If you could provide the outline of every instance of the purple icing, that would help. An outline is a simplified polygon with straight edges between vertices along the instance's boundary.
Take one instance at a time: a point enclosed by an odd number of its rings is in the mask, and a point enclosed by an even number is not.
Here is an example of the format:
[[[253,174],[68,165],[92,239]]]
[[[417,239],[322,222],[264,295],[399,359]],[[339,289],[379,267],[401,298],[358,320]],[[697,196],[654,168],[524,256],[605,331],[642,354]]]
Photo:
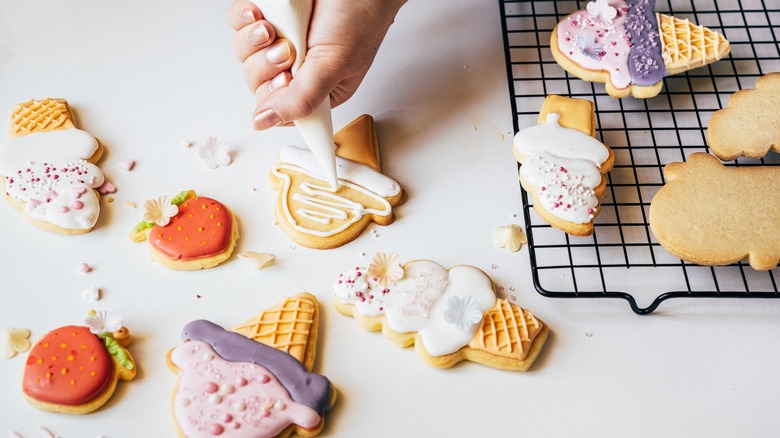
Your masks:
[[[655,0],[626,0],[629,8],[624,27],[629,37],[631,45],[628,61],[628,67],[633,82],[637,85],[653,85],[662,79],[666,74],[662,53],[662,44],[660,40],[659,30],[655,8]]]
[[[201,341],[210,344],[216,353],[225,360],[232,362],[252,363],[264,367],[274,375],[287,390],[291,398],[296,402],[310,407],[323,416],[330,406],[330,398],[331,384],[326,377],[308,372],[300,362],[290,355],[284,352],[260,343],[234,332],[227,331],[218,325],[206,320],[197,320],[187,324],[183,330],[182,335],[183,340]]]

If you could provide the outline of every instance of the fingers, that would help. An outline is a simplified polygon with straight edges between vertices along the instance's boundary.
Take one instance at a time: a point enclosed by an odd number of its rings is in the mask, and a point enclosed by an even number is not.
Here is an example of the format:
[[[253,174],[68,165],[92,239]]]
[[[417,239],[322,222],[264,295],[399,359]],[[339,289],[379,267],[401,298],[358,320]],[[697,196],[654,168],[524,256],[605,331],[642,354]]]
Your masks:
[[[247,25],[252,23],[264,17],[255,4],[248,0],[235,0],[228,9],[228,24],[235,30],[241,29]]]
[[[270,46],[260,50],[250,55],[243,63],[244,77],[251,91],[255,91],[262,85],[267,82],[271,81],[284,71],[289,70],[293,63],[295,58],[295,50],[292,44],[287,39],[279,39]],[[276,86],[282,85],[278,80],[273,84]]]
[[[260,50],[270,45],[276,38],[276,33],[275,29],[270,23],[265,20],[259,20],[249,24],[238,30],[233,42],[234,50],[236,57],[242,62],[246,61],[248,57]]]

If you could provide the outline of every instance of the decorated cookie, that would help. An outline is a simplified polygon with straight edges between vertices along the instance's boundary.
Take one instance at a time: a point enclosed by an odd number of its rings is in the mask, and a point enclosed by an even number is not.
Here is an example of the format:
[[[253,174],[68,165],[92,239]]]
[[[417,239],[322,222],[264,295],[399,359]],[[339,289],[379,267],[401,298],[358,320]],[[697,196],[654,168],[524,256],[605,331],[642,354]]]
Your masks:
[[[277,222],[290,239],[303,246],[319,249],[328,249],[341,246],[355,239],[372,222],[382,225],[389,225],[395,219],[392,208],[404,202],[404,192],[396,181],[381,173],[377,137],[372,117],[364,114],[335,134],[339,187],[334,193],[310,151],[292,146],[285,147],[279,153],[276,162],[271,171],[271,186],[278,191],[275,213]]]
[[[607,94],[619,98],[631,95],[638,98],[655,97],[661,90],[663,77],[680,73],[712,63],[726,56],[730,50],[730,45],[723,35],[708,28],[666,15],[655,13],[655,0],[597,0],[588,2],[585,10],[576,11],[561,20],[551,34],[551,50],[556,61],[568,72],[584,80],[605,83]]]
[[[520,171],[520,180],[523,187],[533,198],[534,210],[549,224],[572,235],[585,236],[593,233],[593,220],[601,211],[599,200],[606,188],[606,174],[614,165],[614,154],[610,148],[595,139],[595,114],[593,102],[551,95],[546,98],[540,112],[539,124],[519,131],[514,138],[513,154],[522,165]]]
[[[724,161],[732,160],[741,156],[753,158],[763,158],[770,149],[780,153],[780,73],[770,73],[758,79],[755,90],[742,90],[737,92],[730,98],[728,106],[714,113],[709,123],[707,133],[707,141],[714,154]]]
[[[239,235],[237,222],[232,212],[220,202],[210,198],[197,196],[192,190],[183,192],[172,198],[166,196],[146,201],[144,219],[136,226],[131,234],[131,239],[136,242],[147,241],[149,246],[151,259],[174,270],[196,270],[214,267],[228,259],[232,253]]]
[[[460,265],[448,270],[435,262],[423,260],[410,262],[402,266],[396,254],[377,253],[368,267],[356,266],[340,274],[334,283],[335,307],[341,314],[354,317],[364,329],[372,331],[381,330],[385,337],[401,348],[414,345],[419,356],[430,365],[438,367],[450,367],[461,361],[466,360],[501,369],[524,371],[530,367],[540,351],[548,334],[547,326],[529,311],[496,296],[491,280],[484,272],[472,266]]]
[[[110,399],[119,380],[132,380],[136,374],[136,367],[132,356],[125,348],[130,340],[130,333],[121,324],[121,317],[104,311],[91,313],[84,326],[67,326],[59,328],[48,333],[34,345],[30,352],[24,369],[23,390],[28,401],[35,407],[46,411],[73,414],[85,414],[98,409]]]
[[[324,426],[324,415],[335,403],[336,392],[329,380],[321,375],[311,373],[315,359],[318,330],[318,302],[312,294],[302,293],[265,310],[233,331],[228,331],[210,321],[200,320],[187,324],[182,333],[183,344],[170,351],[167,364],[179,375],[173,397],[173,414],[179,436],[192,438],[217,436],[262,438],[267,437],[286,437],[294,432],[301,436],[310,437],[318,434]]]
[[[9,142],[0,147],[0,180],[4,180],[5,200],[23,213],[30,222],[43,229],[64,234],[82,234],[90,231],[96,224],[100,212],[99,196],[96,190],[105,183],[103,172],[94,164],[102,157],[103,149],[95,137],[75,127],[67,102],[61,99],[45,99],[40,101],[32,100],[15,106],[11,121]]]
[[[780,258],[780,174],[780,167],[767,166],[727,167],[721,164],[717,158],[705,153],[694,153],[689,156],[686,163],[669,163],[663,171],[667,182],[653,198],[649,212],[650,226],[659,243],[667,250],[678,257],[689,262],[707,266],[731,264],[746,258],[755,270],[768,270],[776,267]]]

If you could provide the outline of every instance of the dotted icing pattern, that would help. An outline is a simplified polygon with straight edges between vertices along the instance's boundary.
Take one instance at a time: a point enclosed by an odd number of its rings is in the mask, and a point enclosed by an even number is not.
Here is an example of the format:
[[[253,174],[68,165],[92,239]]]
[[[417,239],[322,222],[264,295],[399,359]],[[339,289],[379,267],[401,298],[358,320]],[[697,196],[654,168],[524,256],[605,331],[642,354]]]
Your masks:
[[[232,232],[232,218],[228,209],[218,201],[205,197],[196,197],[181,203],[177,215],[172,218],[169,224],[163,227],[156,225],[150,230],[149,239],[154,248],[172,260],[190,260],[212,256],[221,253],[229,246]]]
[[[65,405],[80,405],[88,402],[103,392],[113,377],[113,361],[99,338],[90,332],[87,327],[75,326],[65,326],[49,333],[34,346],[29,355],[25,368],[23,380],[23,390],[29,396],[40,401]]]

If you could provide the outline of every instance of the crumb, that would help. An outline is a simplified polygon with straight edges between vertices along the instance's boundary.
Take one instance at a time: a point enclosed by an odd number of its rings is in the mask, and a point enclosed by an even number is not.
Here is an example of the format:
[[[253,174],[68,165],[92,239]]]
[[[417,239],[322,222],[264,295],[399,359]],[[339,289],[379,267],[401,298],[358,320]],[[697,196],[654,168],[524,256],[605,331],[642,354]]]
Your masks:
[[[189,140],[185,139],[182,139],[179,144],[183,148],[189,148],[192,144]]]
[[[99,301],[101,297],[100,298],[101,293],[99,288],[93,286],[84,290],[82,293],[83,296],[86,300],[94,302]]]
[[[88,263],[84,262],[82,262],[79,266],[79,268],[80,272],[87,273],[91,271],[91,267]]]
[[[135,161],[131,159],[127,159],[121,161],[117,164],[120,169],[127,171],[132,171],[135,165]]]
[[[126,205],[131,208],[135,208],[137,207],[136,203],[135,203],[131,201],[126,201],[125,205]]]
[[[113,203],[114,199],[112,196],[107,196],[106,198],[106,202],[110,204],[111,203]]]

